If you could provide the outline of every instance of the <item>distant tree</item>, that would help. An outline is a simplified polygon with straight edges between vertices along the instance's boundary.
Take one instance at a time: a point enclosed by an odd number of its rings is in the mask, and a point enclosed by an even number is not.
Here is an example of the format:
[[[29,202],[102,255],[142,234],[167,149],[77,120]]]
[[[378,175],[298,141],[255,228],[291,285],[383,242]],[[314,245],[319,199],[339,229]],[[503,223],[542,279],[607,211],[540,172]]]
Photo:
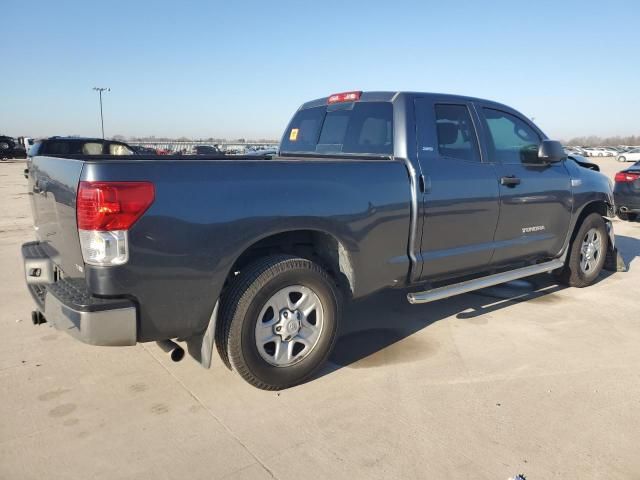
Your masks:
[[[640,135],[622,136],[602,137],[594,135],[589,136],[575,137],[563,142],[564,145],[587,146],[607,146],[630,145],[640,145]]]

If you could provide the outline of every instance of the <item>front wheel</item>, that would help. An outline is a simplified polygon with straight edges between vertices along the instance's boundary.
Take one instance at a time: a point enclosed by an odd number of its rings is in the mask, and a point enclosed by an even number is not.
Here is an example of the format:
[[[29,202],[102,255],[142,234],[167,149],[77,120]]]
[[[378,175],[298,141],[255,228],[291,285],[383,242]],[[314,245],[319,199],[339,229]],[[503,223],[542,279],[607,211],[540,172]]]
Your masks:
[[[570,286],[581,288],[591,285],[596,279],[602,270],[606,258],[608,247],[608,237],[604,220],[602,216],[593,212],[584,219],[570,246],[565,265],[559,275],[560,282]]]
[[[618,161],[621,162],[626,162],[626,158],[624,156],[620,156],[619,158],[618,156]]]
[[[291,387],[307,380],[326,360],[334,345],[340,309],[339,293],[333,280],[319,265],[307,259],[286,255],[273,255],[260,260],[244,269],[232,282],[227,293],[223,296],[221,314],[217,327],[216,344],[223,360],[245,380],[255,387],[266,390],[278,390]]]

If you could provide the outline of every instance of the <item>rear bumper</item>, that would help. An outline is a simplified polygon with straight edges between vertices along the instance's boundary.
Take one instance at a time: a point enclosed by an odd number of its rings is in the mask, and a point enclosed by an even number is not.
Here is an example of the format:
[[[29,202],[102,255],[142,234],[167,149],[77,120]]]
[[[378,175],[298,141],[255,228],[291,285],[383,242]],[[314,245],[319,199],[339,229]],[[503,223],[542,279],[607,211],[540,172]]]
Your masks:
[[[618,192],[614,192],[614,199],[616,208],[625,207],[631,210],[635,210],[640,211],[640,194],[634,194]]]
[[[22,246],[22,251],[27,285],[39,309],[44,315],[47,321],[58,329],[66,332],[84,343],[95,345],[114,346],[135,345],[137,338],[137,306],[132,300],[120,298],[99,298],[91,295],[83,278],[75,279],[58,279],[54,264],[37,242],[30,242]]]

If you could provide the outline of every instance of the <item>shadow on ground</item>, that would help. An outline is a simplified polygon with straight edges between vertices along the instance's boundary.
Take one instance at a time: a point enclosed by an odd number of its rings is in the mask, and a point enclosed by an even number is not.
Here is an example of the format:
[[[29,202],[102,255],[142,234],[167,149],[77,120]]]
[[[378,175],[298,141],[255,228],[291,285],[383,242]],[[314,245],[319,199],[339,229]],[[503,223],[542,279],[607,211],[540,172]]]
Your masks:
[[[476,324],[485,324],[487,320],[484,315],[507,307],[518,302],[548,302],[562,301],[552,294],[566,287],[557,285],[552,275],[542,275],[521,280],[434,302],[428,305],[411,305],[406,301],[406,290],[387,290],[348,305],[343,313],[344,323],[328,365],[320,375],[325,375],[341,367],[360,368],[368,368],[384,364],[409,362],[429,356],[437,350],[438,344],[431,344],[424,337],[414,342],[409,339],[402,342],[402,348],[394,348],[394,344],[440,320],[455,315],[458,319]],[[386,354],[382,356],[373,354],[384,349]]]
[[[616,245],[626,264],[630,268],[631,264],[636,257],[640,256],[640,239],[632,237],[621,235],[616,235]]]
[[[437,351],[438,345],[423,337],[414,341],[408,338],[415,333],[442,319],[455,315],[457,319],[476,324],[483,324],[487,322],[485,314],[507,308],[517,302],[541,303],[545,304],[562,301],[555,293],[567,287],[557,284],[553,276],[545,274],[496,286],[421,306],[407,303],[405,290],[387,290],[347,305],[343,314],[343,324],[329,362],[318,376],[322,376],[343,367],[356,368],[369,368],[391,363],[403,363],[426,357]],[[615,240],[627,266],[640,254],[640,239],[618,235]],[[605,281],[612,272],[603,272],[598,281]],[[404,339],[401,348],[394,348],[395,344]],[[372,355],[384,349],[385,355]]]

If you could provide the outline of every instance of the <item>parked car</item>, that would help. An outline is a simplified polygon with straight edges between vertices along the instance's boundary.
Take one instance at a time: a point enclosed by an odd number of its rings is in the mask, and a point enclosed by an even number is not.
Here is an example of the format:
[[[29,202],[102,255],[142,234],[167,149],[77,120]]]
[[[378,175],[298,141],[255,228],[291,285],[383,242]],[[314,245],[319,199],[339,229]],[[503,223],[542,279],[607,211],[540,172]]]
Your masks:
[[[609,148],[603,147],[590,147],[585,149],[585,150],[589,156],[595,156],[600,157],[609,156],[613,156],[617,155],[617,151],[614,150]]]
[[[27,158],[27,152],[23,145],[22,146],[19,140],[9,136],[2,135],[0,138],[0,160],[3,160],[15,158]]]
[[[223,154],[219,147],[215,146],[207,145],[198,145],[192,148],[195,155],[219,155]]]
[[[253,156],[258,157],[262,156],[267,157],[273,157],[277,155],[278,155],[278,149],[276,148],[267,148],[265,149],[260,149],[252,150],[248,152],[245,153],[246,156]]]
[[[524,115],[505,105],[480,99],[450,95],[396,92],[346,92],[307,102],[294,115],[283,135],[278,158],[261,162],[250,156],[238,156],[232,162],[214,157],[175,163],[175,157],[139,160],[130,156],[97,161],[87,154],[58,157],[33,156],[28,170],[30,197],[38,241],[22,245],[27,284],[38,308],[32,315],[35,324],[47,321],[85,342],[96,345],[128,345],[156,340],[178,360],[182,350],[172,339],[183,339],[193,357],[209,368],[215,345],[224,363],[255,387],[271,390],[286,388],[308,380],[326,360],[335,342],[344,299],[357,299],[391,287],[404,289],[408,303],[421,304],[535,274],[554,271],[562,284],[584,288],[595,281],[608,258],[615,258],[613,227],[607,216],[613,216],[613,193],[607,177],[567,158],[558,142],[551,141]]]
[[[117,141],[94,138],[72,137],[65,137],[53,136],[53,137],[35,142],[30,152],[30,156],[59,155],[132,155],[136,153],[130,146],[125,143]]]
[[[619,218],[623,220],[636,220],[640,211],[640,160],[627,169],[617,173],[615,177],[614,195],[616,208],[616,213]]]
[[[601,147],[602,152],[603,150],[604,156],[614,156],[618,155],[619,152],[617,148],[613,147]]]
[[[130,145],[130,147],[136,154],[143,155],[157,155],[157,153],[155,149],[143,146],[135,145]]]
[[[635,162],[640,161],[640,148],[635,148],[621,153],[617,156],[617,160],[620,162],[634,161]]]

